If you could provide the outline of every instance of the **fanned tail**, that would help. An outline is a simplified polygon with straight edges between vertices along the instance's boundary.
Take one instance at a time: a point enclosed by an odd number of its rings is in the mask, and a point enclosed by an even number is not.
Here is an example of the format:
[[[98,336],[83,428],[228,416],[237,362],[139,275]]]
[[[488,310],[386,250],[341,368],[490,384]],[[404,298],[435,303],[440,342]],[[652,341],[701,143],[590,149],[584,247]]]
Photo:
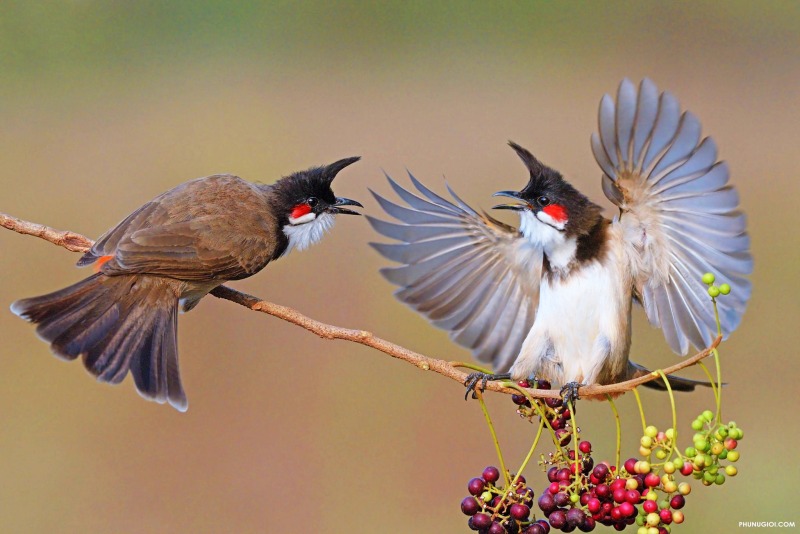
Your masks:
[[[11,311],[23,318],[38,325],[36,331],[39,337],[50,344],[56,356],[72,361],[81,355],[86,369],[101,381],[116,384],[121,382],[130,370],[140,394],[147,399],[162,403],[167,402],[180,411],[186,411],[188,403],[180,381],[177,348],[177,317],[178,293],[177,282],[165,278],[136,275],[108,276],[98,273],[64,289],[42,296],[19,300],[12,304]]]
[[[696,386],[712,387],[710,382],[679,377],[674,375],[666,375],[669,381],[670,387],[675,391],[689,392],[694,391]],[[652,371],[640,365],[633,362],[629,362],[629,374],[628,379],[632,379],[651,374]],[[667,390],[666,385],[661,377],[657,379],[650,381],[642,385],[649,388],[663,391]]]

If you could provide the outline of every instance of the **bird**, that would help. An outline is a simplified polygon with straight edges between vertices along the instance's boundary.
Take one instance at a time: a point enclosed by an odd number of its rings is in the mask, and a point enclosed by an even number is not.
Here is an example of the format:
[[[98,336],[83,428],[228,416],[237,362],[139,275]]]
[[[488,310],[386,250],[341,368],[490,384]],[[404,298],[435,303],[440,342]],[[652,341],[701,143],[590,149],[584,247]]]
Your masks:
[[[718,336],[715,312],[701,278],[706,271],[716,273],[717,280],[736,289],[717,303],[723,339],[739,325],[752,290],[749,278],[753,265],[745,216],[739,209],[739,195],[729,183],[729,166],[717,158],[717,146],[711,137],[701,137],[701,122],[690,111],[682,111],[677,98],[646,78],[638,84],[624,78],[614,98],[607,94],[600,101],[597,132],[591,134],[591,149],[602,173],[601,190],[619,211],[609,220],[600,207],[518,143],[508,142],[528,171],[528,183],[519,190],[501,190],[492,195],[514,199],[511,203],[496,205],[493,209],[514,211],[519,217],[518,229],[470,207],[446,184],[451,200],[439,195],[408,173],[416,193],[403,188],[387,174],[388,182],[401,201],[397,203],[371,191],[392,222],[367,216],[373,230],[395,242],[371,244],[384,258],[400,264],[380,269],[385,279],[399,287],[394,295],[472,352],[476,359],[493,365],[494,374],[472,373],[465,384],[474,391],[477,380],[524,379],[541,379],[562,385],[562,398],[576,398],[579,385],[612,384],[649,373],[645,367],[630,361],[632,303],[641,304],[650,323],[662,330],[668,346],[678,355],[686,355],[690,347],[705,348]],[[671,388],[688,392],[704,382],[669,376]],[[663,390],[666,384],[650,381],[649,386]]]
[[[364,207],[358,201],[335,196],[330,185],[338,173],[361,158],[352,156],[325,166],[315,167],[280,178],[273,184],[256,184],[231,174],[219,174],[187,181],[149,201],[104,233],[78,261],[79,267],[95,264],[95,273],[81,281],[51,294],[19,300],[10,305],[13,313],[37,325],[36,333],[60,359],[74,360],[81,355],[85,368],[101,382],[118,384],[130,373],[140,396],[185,412],[189,406],[178,369],[177,314],[192,310],[205,295],[225,282],[249,277],[292,250],[302,250],[319,241],[333,225],[337,214],[361,215],[346,206]]]

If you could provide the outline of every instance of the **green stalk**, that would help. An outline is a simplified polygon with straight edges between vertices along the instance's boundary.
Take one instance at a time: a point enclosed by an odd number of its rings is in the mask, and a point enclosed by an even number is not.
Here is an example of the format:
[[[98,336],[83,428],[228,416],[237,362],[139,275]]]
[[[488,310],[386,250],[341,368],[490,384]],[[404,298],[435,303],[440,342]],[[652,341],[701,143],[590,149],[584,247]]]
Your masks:
[[[673,443],[677,443],[677,415],[674,396],[671,386],[667,377],[663,371],[659,369],[657,371],[660,375],[666,386],[669,394],[671,404],[672,412],[672,419],[673,423],[672,427],[673,431]],[[674,447],[671,445],[669,454],[665,460],[665,462],[670,460],[674,451]]]
[[[621,457],[621,422],[619,414],[612,397],[608,394],[605,395],[613,412],[615,417],[616,431],[616,461],[615,465],[619,468]]]
[[[504,459],[502,454],[497,436],[482,394],[483,393],[476,389],[476,394],[491,434],[498,457],[505,483],[508,487],[510,480],[505,465]]]

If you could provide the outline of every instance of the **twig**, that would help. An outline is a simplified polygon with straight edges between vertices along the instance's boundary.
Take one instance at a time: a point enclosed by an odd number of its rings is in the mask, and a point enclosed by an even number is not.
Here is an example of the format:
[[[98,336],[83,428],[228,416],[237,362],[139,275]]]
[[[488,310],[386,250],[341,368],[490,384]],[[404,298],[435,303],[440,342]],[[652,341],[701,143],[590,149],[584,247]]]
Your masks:
[[[430,370],[464,384],[468,375],[455,367],[451,362],[426,356],[380,338],[367,331],[342,328],[324,323],[310,318],[291,308],[262,300],[257,297],[240,292],[225,286],[219,286],[210,293],[216,297],[230,301],[255,311],[265,313],[297,325],[325,339],[337,339],[349,341],[368,346],[396,358],[412,364],[423,370]],[[87,252],[93,244],[92,240],[82,235],[68,231],[61,231],[42,225],[25,221],[0,212],[0,226],[21,234],[35,236],[74,252]],[[625,393],[640,385],[661,377],[658,370],[646,375],[627,381],[609,385],[592,385],[581,387],[578,392],[581,397],[603,399],[608,394],[612,395]],[[666,374],[673,373],[696,363],[709,355],[720,342],[722,337],[718,337],[710,347],[689,358],[662,370]],[[509,394],[519,393],[514,389],[504,386],[502,382],[487,382],[486,390]],[[559,398],[559,392],[554,390],[529,389],[530,395],[535,398]]]

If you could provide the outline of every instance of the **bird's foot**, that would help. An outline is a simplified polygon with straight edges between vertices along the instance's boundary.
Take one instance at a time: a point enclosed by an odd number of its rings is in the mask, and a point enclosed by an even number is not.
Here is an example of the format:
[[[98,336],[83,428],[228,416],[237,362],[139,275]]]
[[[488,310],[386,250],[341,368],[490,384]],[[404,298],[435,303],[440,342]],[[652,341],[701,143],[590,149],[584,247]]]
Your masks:
[[[576,401],[580,399],[578,392],[578,388],[585,386],[585,384],[573,381],[563,385],[560,390],[560,394],[564,407],[571,407],[573,413],[576,413]]]
[[[466,387],[465,400],[467,400],[471,392],[473,399],[477,399],[477,390],[484,391],[488,381],[503,380],[508,380],[512,377],[508,373],[500,374],[488,374],[480,372],[475,372],[468,375],[464,384]]]

